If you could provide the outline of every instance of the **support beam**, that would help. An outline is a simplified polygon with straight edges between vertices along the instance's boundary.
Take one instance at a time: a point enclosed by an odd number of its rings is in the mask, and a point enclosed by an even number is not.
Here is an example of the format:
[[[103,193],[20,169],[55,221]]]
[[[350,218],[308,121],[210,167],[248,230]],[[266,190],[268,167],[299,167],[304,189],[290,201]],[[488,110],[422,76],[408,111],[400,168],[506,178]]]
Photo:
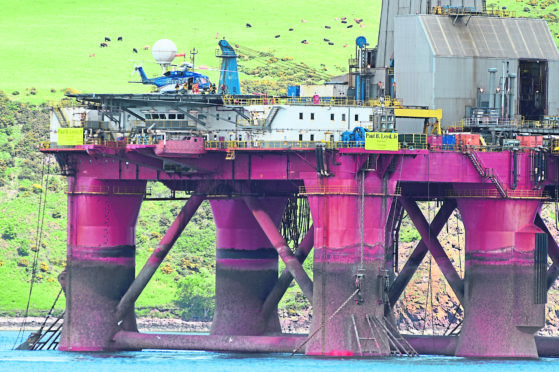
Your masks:
[[[239,198],[221,199],[210,200],[216,226],[215,309],[210,334],[226,336],[260,336],[281,333],[281,327],[276,308],[265,318],[260,311],[265,300],[278,281],[278,254],[243,200]],[[266,212],[277,226],[279,224],[285,209],[287,199],[282,197],[266,197],[264,203]]]
[[[149,258],[146,263],[117,306],[117,319],[121,320],[122,316],[133,307],[135,302],[173,246],[204,199],[204,196],[194,195],[187,201],[168,230],[159,243],[157,247]]]
[[[286,267],[280,276],[276,284],[264,302],[261,311],[265,318],[274,310],[276,309],[278,305],[293,279],[293,276]],[[301,243],[295,252],[295,256],[302,265],[304,262],[314,245],[314,225],[310,227]]]
[[[195,335],[169,334],[146,334],[142,333],[121,331],[116,334],[113,340],[118,349],[130,350],[145,349],[193,350],[236,352],[284,353],[290,353],[303,341],[305,336],[259,336]]]
[[[401,198],[400,200],[404,206],[422,239],[425,243],[447,281],[453,290],[460,303],[463,303],[464,293],[464,285],[463,281],[458,274],[437,238],[437,234],[431,229],[423,214],[415,202],[407,198]]]
[[[311,301],[313,296],[313,284],[312,282],[304,270],[301,264],[287,245],[278,230],[276,226],[270,217],[266,212],[258,199],[253,197],[243,197],[243,199],[263,231],[277,251],[289,271],[293,276],[306,297]]]
[[[391,307],[393,307],[399,298],[420,265],[429,249],[422,238],[409,257],[406,263],[400,273],[392,284],[389,291],[389,299]],[[453,199],[449,199],[444,202],[431,223],[431,231],[437,236],[445,225],[449,218],[452,214],[457,205],[456,201]]]
[[[557,243],[553,237],[551,233],[545,224],[539,213],[537,213],[535,219],[534,224],[547,234],[548,238],[548,255],[552,260],[553,264],[549,268],[547,272],[547,286],[548,290],[551,288],[559,276],[559,247]]]
[[[537,281],[536,260],[537,235],[543,232],[533,222],[541,206],[541,200],[519,199],[503,199],[459,198],[457,200],[465,230],[465,273],[464,318],[455,355],[465,357],[486,357],[537,358],[538,354],[534,334],[545,325],[545,305],[539,297],[540,290],[545,290],[545,282]]]
[[[78,177],[68,177],[68,209],[67,264],[66,269],[59,278],[66,296],[66,307],[59,349],[63,351],[100,351],[115,350],[111,339],[118,330],[137,331],[136,320],[133,311],[123,312],[120,318],[116,319],[115,310],[119,301],[134,280],[135,266],[135,228],[145,189],[145,181],[106,181],[84,176],[84,172]],[[125,188],[136,192],[128,194],[115,193]]]

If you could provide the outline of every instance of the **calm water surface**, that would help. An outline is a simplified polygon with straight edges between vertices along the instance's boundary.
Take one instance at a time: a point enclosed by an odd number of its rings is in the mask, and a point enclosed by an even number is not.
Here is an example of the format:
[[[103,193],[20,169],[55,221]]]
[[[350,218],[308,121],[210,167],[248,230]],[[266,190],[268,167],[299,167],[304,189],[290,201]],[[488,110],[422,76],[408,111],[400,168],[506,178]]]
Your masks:
[[[294,371],[309,372],[319,371],[354,372],[360,371],[375,372],[399,371],[412,372],[501,371],[513,372],[518,371],[559,371],[559,359],[548,358],[537,360],[480,360],[434,356],[423,356],[419,358],[398,358],[394,357],[370,360],[342,359],[327,359],[302,356],[290,356],[286,354],[240,354],[188,351],[162,351],[148,350],[140,352],[98,353],[72,353],[53,351],[12,351],[18,332],[0,332],[0,371],[33,372],[52,371],[93,372],[116,371],[121,372],[162,371],[166,372],[177,371],[240,371],[244,372],[273,370],[280,372]]]

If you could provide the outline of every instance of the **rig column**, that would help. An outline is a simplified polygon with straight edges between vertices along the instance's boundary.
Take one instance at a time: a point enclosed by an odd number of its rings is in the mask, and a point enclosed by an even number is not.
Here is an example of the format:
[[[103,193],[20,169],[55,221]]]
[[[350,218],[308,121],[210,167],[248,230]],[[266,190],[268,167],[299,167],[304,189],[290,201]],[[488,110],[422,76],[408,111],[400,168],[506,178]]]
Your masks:
[[[456,352],[456,356],[479,357],[538,357],[534,335],[545,324],[545,302],[538,299],[538,293],[548,290],[544,279],[538,287],[535,259],[537,251],[536,235],[542,231],[532,223],[542,204],[537,200],[485,199],[472,199],[460,198],[458,202],[466,233],[466,247],[465,294],[464,299],[465,317]],[[547,243],[544,238],[545,248]]]
[[[112,337],[120,330],[137,331],[134,311],[130,310],[124,316],[121,325],[117,324],[116,313],[116,306],[133,281],[135,274],[135,228],[146,185],[145,181],[105,181],[88,177],[68,177],[68,224],[67,267],[60,279],[66,295],[66,310],[59,349],[67,351],[90,351],[113,350]]]
[[[387,210],[392,200],[392,196],[381,196],[394,193],[395,182],[384,183],[377,173],[357,173],[353,179],[332,178],[312,179],[306,180],[305,185],[315,230],[313,309],[313,314],[310,337],[306,346],[306,354],[311,355],[346,356],[382,356],[391,354],[385,332],[381,330],[384,323],[384,305],[387,300],[388,273],[385,269],[385,230]]]
[[[211,335],[234,335],[257,336],[272,333],[280,333],[281,329],[277,312],[277,306],[264,318],[262,311],[262,305],[278,280],[278,254],[242,199],[231,199],[227,200],[210,200],[217,231],[215,312],[211,329]],[[278,226],[286,204],[286,198],[260,198],[266,211]]]

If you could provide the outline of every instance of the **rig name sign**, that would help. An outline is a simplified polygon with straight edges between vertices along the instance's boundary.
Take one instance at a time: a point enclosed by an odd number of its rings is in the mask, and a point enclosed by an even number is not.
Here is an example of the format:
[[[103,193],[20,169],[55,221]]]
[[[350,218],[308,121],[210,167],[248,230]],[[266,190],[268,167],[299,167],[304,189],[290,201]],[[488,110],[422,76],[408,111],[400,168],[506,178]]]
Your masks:
[[[365,135],[365,150],[370,150],[393,151],[398,151],[399,148],[398,143],[398,133],[371,132],[367,132]]]
[[[58,145],[63,146],[68,146],[83,145],[83,128],[58,128]]]

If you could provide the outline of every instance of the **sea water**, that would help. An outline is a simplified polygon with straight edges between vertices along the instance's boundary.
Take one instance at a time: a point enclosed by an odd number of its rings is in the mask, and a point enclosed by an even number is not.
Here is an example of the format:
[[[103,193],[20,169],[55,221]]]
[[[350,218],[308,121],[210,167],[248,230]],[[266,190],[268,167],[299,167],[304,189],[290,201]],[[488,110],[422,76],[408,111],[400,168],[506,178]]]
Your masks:
[[[400,357],[391,357],[372,359],[326,358],[309,357],[301,355],[275,354],[224,353],[195,351],[170,351],[146,350],[139,352],[97,352],[17,351],[13,350],[18,336],[18,332],[0,331],[0,371],[31,372],[55,371],[90,372],[138,372],[147,371],[151,372],[194,371],[237,371],[241,372],[264,371],[288,372],[292,371],[311,372],[318,371],[322,372],[329,371],[341,372],[346,371],[388,372],[399,371],[406,372],[503,371],[511,372],[520,371],[559,371],[559,359],[547,358],[536,360],[519,360],[503,359],[493,360],[449,357],[441,356],[422,356],[418,358]]]

